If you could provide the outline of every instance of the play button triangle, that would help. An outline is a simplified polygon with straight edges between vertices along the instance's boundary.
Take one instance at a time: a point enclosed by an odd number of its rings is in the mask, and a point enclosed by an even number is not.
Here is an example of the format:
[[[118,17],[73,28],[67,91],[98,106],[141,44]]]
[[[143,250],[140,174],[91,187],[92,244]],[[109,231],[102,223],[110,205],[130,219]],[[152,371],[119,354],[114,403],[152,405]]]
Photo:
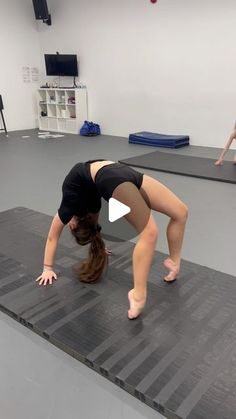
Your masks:
[[[114,198],[110,198],[109,200],[109,204],[108,217],[110,222],[113,222],[121,218],[131,212],[131,208],[126,205],[122,203]]]

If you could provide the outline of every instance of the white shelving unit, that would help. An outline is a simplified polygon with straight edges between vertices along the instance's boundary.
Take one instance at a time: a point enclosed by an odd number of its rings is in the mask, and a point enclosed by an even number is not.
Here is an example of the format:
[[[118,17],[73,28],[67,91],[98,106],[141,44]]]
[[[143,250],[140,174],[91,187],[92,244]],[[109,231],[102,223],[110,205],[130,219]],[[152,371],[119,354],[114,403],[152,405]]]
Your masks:
[[[39,129],[42,130],[78,134],[83,122],[88,119],[87,104],[87,88],[40,88],[37,93],[37,101],[38,113]]]

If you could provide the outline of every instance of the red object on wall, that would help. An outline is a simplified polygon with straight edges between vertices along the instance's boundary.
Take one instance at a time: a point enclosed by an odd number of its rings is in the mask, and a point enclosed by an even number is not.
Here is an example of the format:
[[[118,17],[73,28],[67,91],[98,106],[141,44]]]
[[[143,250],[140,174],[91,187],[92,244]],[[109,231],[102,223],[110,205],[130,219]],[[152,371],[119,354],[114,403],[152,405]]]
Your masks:
[[[152,4],[153,3],[156,3],[158,1],[156,0],[150,0]]]

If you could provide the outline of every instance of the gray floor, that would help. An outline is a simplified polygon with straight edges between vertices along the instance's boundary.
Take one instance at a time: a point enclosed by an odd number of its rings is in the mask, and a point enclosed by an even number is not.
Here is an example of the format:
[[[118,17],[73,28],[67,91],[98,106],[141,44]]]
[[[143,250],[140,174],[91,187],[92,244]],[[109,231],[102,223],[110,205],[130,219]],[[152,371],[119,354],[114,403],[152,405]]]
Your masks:
[[[90,370],[4,315],[0,313],[1,333],[0,360],[1,358],[0,401],[1,411],[3,419],[12,419],[25,417],[58,419],[66,417],[70,419],[78,417],[85,419],[90,417],[116,419],[127,418],[157,418],[161,416]],[[0,192],[1,196],[0,211],[17,206],[23,206],[52,215],[56,212],[61,194],[60,185],[65,175],[74,163],[87,159],[101,157],[115,160],[151,152],[150,147],[129,145],[124,139],[103,136],[96,138],[80,138],[76,136],[68,136],[61,139],[42,140],[37,138],[35,131],[11,133],[7,139],[0,134]],[[183,258],[236,276],[236,270],[233,251],[233,239],[236,233],[235,216],[236,204],[235,185],[221,183],[155,172],[146,172],[167,185],[189,205],[190,215],[183,250]],[[219,154],[219,150],[199,147],[190,147],[171,151],[185,154],[206,156],[216,158]],[[167,220],[164,216],[156,215],[160,229],[159,250],[167,252],[164,232]],[[32,135],[30,139],[22,139],[24,134]],[[231,158],[234,152],[230,152],[226,158]]]

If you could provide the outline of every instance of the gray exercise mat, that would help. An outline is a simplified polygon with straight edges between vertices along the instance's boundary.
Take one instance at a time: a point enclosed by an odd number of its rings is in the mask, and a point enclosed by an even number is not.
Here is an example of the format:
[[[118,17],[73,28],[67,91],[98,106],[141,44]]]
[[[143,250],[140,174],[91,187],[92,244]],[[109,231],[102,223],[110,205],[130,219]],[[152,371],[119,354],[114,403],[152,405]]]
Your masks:
[[[72,268],[81,258],[86,249],[78,247],[68,233],[64,232],[58,250],[55,268],[59,275],[58,281],[52,286],[40,287],[35,283],[35,279],[41,271],[41,265],[46,236],[52,217],[24,208],[15,208],[0,213],[1,238],[0,243],[0,309],[27,327],[99,373],[168,418],[199,419],[235,419],[236,404],[236,282],[234,277],[183,260],[181,273],[179,280],[170,285],[162,280],[164,273],[161,262],[165,256],[156,251],[150,275],[147,306],[143,314],[139,319],[132,321],[127,320],[127,293],[132,285],[131,263],[133,244],[129,242],[108,244],[113,251],[110,261],[110,265],[103,280],[99,284],[89,285],[78,282]]]
[[[222,166],[215,166],[214,164],[216,160],[207,158],[197,157],[156,151],[150,153],[126,159],[119,160],[120,162],[131,166],[154,170],[171,173],[193,177],[195,177],[230,183],[236,183],[236,165],[226,160]]]

